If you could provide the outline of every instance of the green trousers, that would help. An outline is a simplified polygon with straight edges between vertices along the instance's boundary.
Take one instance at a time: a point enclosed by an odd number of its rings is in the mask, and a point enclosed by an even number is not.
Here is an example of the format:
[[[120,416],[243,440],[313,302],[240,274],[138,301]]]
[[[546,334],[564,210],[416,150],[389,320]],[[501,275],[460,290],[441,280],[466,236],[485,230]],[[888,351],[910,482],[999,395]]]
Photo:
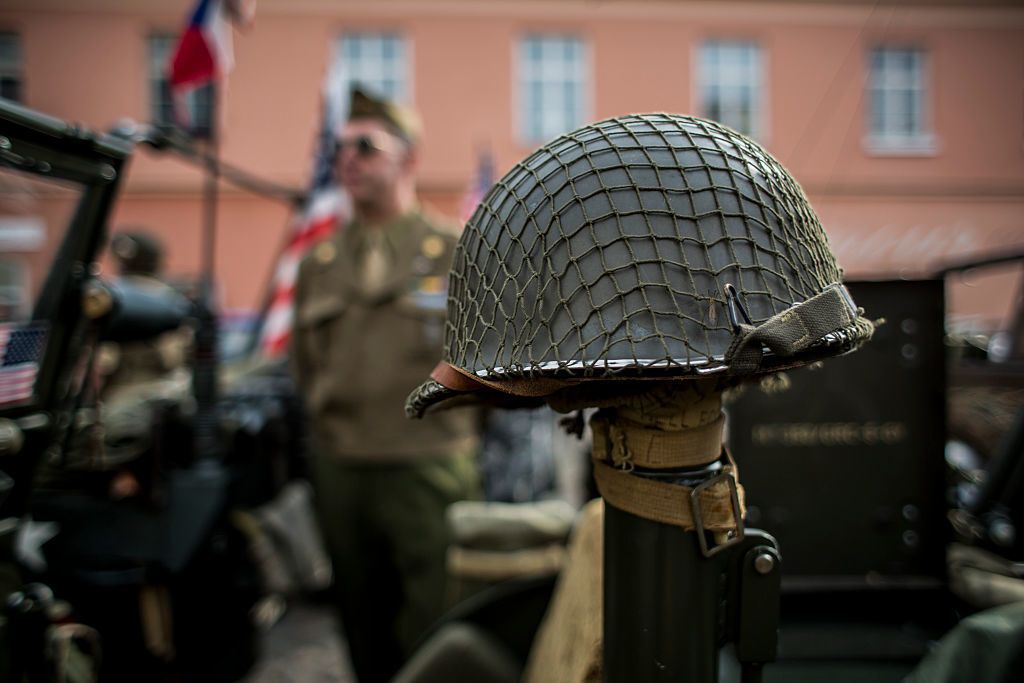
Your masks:
[[[334,568],[334,596],[356,675],[359,683],[387,682],[410,655],[419,637],[444,612],[446,591],[445,556],[450,537],[445,521],[445,510],[452,502],[478,497],[478,480],[473,457],[460,457],[399,464],[363,464],[330,457],[315,457],[313,470],[319,521]]]

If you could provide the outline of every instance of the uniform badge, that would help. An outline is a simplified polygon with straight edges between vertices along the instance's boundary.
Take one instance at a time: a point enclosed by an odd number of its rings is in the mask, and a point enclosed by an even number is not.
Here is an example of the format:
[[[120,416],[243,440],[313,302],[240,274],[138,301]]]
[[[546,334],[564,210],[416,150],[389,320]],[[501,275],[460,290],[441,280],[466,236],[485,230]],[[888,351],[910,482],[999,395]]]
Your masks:
[[[324,265],[332,263],[336,256],[336,249],[332,243],[328,242],[322,242],[315,247],[314,252],[314,257],[317,262]]]
[[[427,276],[419,279],[415,284],[412,294],[413,303],[418,309],[426,311],[446,311],[447,293],[446,278],[442,276]]]
[[[436,259],[442,256],[445,250],[444,240],[436,235],[432,235],[425,238],[421,244],[421,253],[430,259]]]

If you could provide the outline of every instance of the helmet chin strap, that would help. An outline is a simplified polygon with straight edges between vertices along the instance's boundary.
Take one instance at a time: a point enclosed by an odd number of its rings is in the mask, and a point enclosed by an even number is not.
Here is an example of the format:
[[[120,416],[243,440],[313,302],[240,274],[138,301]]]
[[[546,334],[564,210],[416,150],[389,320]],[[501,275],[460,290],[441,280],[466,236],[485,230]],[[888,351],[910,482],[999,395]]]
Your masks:
[[[729,313],[735,336],[724,357],[731,375],[742,375],[754,373],[760,369],[766,348],[776,355],[788,358],[803,352],[820,343],[830,334],[856,330],[859,337],[865,340],[872,336],[876,325],[862,317],[862,310],[856,307],[844,285],[836,283],[829,286],[822,292],[775,315],[757,326],[739,321],[736,310],[747,318],[732,285],[726,285],[726,293],[729,298]]]

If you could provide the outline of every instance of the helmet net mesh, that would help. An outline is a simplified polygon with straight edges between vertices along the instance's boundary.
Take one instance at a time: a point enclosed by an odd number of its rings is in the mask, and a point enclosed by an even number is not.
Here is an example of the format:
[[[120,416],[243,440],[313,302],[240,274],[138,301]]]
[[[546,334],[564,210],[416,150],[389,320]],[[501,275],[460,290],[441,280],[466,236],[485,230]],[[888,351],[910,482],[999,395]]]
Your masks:
[[[546,376],[594,377],[656,371],[681,375],[722,366],[733,330],[726,312],[725,284],[732,283],[753,325],[817,294],[842,278],[824,232],[799,185],[777,161],[750,139],[715,123],[688,117],[660,113],[608,119],[557,138],[514,167],[489,192],[470,219],[456,249],[450,278],[444,359],[481,377],[500,378]]]

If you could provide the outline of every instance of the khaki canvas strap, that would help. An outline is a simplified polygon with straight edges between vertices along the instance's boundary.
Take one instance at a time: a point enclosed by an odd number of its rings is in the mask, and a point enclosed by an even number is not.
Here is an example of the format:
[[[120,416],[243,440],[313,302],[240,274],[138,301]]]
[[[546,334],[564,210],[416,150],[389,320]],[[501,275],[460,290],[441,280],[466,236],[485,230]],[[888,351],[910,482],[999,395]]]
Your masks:
[[[658,430],[620,417],[611,419],[599,413],[590,420],[593,433],[593,455],[596,460],[613,463],[616,467],[627,470],[637,467],[660,469],[698,466],[712,462],[720,456],[724,416],[699,427],[675,431]]]
[[[604,499],[615,507],[643,518],[680,527],[684,530],[691,531],[699,527],[693,516],[692,491],[690,487],[647,479],[595,460],[594,473],[598,489]],[[735,481],[735,469],[730,464],[713,483],[698,492],[697,501],[701,518],[699,528],[710,531],[733,531],[741,525],[743,512],[743,488]]]
[[[737,335],[724,356],[732,374],[744,374],[756,371],[761,363],[765,346],[778,356],[789,357],[804,351],[830,333],[858,326],[859,313],[845,287],[841,284],[833,284],[817,295],[782,312],[775,315],[756,327],[749,324],[739,324]]]

